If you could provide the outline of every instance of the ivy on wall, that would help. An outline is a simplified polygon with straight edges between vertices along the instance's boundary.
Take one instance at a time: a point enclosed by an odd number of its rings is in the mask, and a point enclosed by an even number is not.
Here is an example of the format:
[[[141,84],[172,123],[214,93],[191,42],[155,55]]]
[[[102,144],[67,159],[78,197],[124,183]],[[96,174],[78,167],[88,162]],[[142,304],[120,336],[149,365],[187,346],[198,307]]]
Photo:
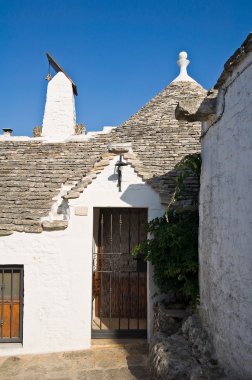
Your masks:
[[[135,247],[133,253],[134,256],[143,255],[143,257],[154,265],[154,281],[161,293],[167,293],[172,290],[182,295],[186,302],[196,303],[199,291],[198,278],[198,192],[190,195],[194,202],[192,206],[185,208],[178,206],[178,201],[182,199],[186,193],[187,195],[190,188],[185,185],[189,177],[199,182],[201,163],[201,159],[199,154],[192,154],[186,156],[176,167],[178,174],[175,181],[175,189],[170,203],[164,216],[155,219],[148,223],[147,229],[150,234],[150,238]]]

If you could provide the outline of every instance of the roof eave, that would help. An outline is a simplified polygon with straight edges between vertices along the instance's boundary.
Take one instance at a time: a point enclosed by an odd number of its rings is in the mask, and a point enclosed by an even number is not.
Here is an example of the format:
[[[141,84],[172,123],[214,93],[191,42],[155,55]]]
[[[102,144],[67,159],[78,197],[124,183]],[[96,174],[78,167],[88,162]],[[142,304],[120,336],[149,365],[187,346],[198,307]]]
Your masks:
[[[252,51],[252,32],[250,32],[245,40],[242,44],[234,53],[228,60],[224,65],[224,69],[216,83],[214,87],[214,89],[220,89],[227,79],[233,72],[236,67],[243,61],[248,53]]]

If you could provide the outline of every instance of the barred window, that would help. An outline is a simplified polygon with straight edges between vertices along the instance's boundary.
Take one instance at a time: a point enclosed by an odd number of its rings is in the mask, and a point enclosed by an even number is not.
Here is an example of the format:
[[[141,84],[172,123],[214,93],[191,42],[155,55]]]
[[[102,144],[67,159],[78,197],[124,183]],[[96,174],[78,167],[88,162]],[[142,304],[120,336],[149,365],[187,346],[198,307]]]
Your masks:
[[[22,342],[23,316],[23,266],[19,265],[0,265],[0,342]]]

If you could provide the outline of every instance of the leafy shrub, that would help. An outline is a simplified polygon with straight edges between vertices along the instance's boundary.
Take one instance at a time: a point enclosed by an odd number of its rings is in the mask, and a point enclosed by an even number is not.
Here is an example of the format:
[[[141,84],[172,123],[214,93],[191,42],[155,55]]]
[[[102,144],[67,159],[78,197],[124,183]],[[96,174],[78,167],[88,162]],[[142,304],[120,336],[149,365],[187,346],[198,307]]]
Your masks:
[[[189,176],[194,176],[198,181],[200,176],[201,159],[199,154],[193,154],[185,157],[176,167],[179,173],[175,183],[175,190],[172,199],[164,216],[153,220],[148,223],[147,229],[151,237],[134,248],[133,253],[134,256],[143,255],[144,259],[154,264],[154,281],[161,293],[167,293],[172,290],[183,295],[188,302],[196,303],[199,291],[198,276],[198,193],[194,199],[194,208],[185,209],[176,207],[176,202],[184,192],[186,180]]]
[[[198,212],[191,212],[177,213],[174,211],[170,211],[169,216],[169,221],[167,221],[167,215],[153,220],[148,224],[148,231],[152,237],[135,247],[133,254],[138,255],[140,254],[144,256],[145,260],[150,261],[154,266],[154,281],[161,293],[168,293],[168,291],[173,290],[184,295],[188,301],[195,301],[198,294]]]

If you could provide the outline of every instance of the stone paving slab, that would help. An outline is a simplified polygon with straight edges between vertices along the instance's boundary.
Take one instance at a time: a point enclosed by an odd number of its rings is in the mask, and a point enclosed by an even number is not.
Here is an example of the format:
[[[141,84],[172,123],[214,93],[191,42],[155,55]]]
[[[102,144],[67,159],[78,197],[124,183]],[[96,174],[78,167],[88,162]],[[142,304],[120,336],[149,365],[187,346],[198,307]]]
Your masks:
[[[82,380],[148,380],[148,366],[147,362],[148,348],[147,344],[145,343],[106,345],[94,346],[89,350],[39,355],[27,355],[11,357],[4,357],[0,358],[0,380]]]

